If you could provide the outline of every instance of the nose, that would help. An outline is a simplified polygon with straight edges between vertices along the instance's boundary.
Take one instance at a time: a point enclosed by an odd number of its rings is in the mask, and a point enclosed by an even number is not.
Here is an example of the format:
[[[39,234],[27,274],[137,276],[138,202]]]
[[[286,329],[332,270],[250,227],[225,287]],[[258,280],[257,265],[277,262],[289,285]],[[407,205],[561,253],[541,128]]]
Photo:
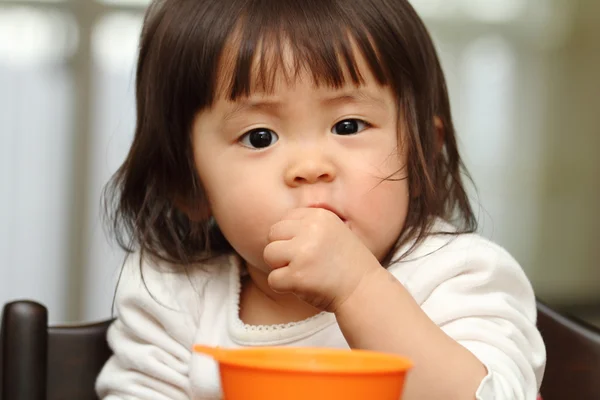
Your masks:
[[[335,178],[336,174],[334,165],[331,162],[320,155],[309,155],[305,153],[305,154],[301,156],[299,155],[297,160],[290,164],[285,174],[285,181],[288,186],[293,187],[297,187],[306,184],[314,184],[320,182],[332,182]]]

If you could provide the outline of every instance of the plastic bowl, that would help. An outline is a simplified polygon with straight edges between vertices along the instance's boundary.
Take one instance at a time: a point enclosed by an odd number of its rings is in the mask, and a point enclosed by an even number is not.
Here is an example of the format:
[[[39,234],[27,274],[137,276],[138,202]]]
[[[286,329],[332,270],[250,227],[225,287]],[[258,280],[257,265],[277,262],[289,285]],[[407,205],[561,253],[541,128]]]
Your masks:
[[[225,400],[330,400],[334,399],[353,400],[397,400],[401,398],[406,375],[412,364],[407,358],[376,352],[360,350],[343,350],[318,348],[266,347],[234,349],[214,348],[195,344],[194,351],[212,356],[219,364],[221,383]]]

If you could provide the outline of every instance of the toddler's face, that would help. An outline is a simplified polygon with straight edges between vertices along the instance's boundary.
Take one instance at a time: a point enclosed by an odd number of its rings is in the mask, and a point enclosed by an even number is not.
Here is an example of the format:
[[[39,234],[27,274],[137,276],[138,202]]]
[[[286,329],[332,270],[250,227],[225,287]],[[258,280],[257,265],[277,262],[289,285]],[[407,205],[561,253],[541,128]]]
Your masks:
[[[270,228],[291,209],[312,206],[327,208],[337,213],[380,261],[395,243],[405,222],[409,197],[405,166],[405,155],[399,140],[397,108],[392,90],[379,85],[365,68],[361,70],[366,83],[359,87],[350,84],[338,90],[315,86],[310,76],[302,74],[290,85],[283,78],[277,80],[272,94],[255,93],[234,103],[220,97],[210,109],[204,110],[197,115],[193,127],[194,156],[198,172],[210,203],[211,211],[223,233],[237,252],[245,259],[249,266],[268,272],[262,257]]]

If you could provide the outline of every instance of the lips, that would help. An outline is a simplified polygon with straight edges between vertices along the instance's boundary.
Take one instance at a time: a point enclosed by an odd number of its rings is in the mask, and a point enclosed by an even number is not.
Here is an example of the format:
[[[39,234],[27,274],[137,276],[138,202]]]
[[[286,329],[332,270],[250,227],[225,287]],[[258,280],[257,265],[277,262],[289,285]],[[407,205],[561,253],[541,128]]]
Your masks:
[[[315,203],[317,204],[313,204],[309,205],[309,208],[319,208],[327,210],[337,215],[340,220],[342,220],[342,222],[346,223],[347,221],[346,217],[339,211],[334,207],[328,204],[324,203]]]

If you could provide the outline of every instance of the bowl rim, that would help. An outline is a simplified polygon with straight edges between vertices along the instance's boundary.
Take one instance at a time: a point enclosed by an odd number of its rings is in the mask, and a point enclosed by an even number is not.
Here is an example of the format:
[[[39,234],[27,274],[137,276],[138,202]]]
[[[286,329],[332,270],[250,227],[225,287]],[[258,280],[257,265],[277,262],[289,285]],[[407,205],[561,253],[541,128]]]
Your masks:
[[[276,371],[323,375],[360,375],[403,374],[409,371],[413,366],[413,361],[403,356],[370,350],[309,347],[285,347],[265,346],[267,347],[222,348],[222,353],[217,360],[221,367],[234,367],[250,369],[258,371]],[[373,360],[379,360],[384,361],[384,365],[352,366],[340,370],[339,365],[335,368],[321,365],[289,365],[281,358],[269,360],[262,356],[267,352],[275,352],[279,355],[291,355],[299,352],[305,355],[311,354],[317,357],[331,355],[346,357],[353,357],[357,355]],[[198,354],[210,355],[195,350]],[[255,361],[259,359],[259,364]]]

